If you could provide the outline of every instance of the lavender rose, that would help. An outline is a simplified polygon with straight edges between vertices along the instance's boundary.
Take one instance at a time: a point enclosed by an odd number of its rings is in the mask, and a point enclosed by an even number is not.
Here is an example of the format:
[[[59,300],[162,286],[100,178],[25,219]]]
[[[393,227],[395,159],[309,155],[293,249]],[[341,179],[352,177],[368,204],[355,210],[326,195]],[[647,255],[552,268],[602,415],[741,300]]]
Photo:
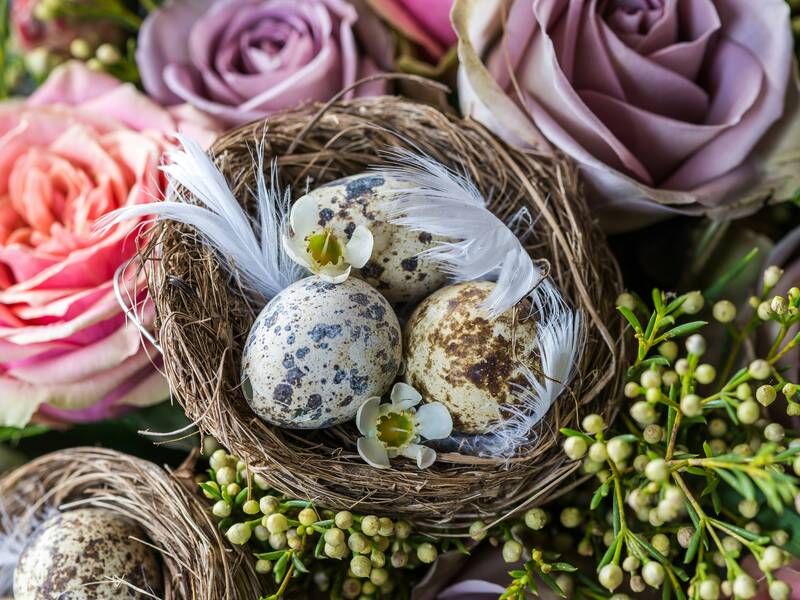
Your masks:
[[[513,143],[542,148],[557,148],[579,161],[592,187],[592,203],[609,230],[628,229],[675,213],[729,216],[755,209],[765,198],[782,199],[796,192],[800,170],[800,107],[788,7],[783,0],[609,0],[457,0],[452,16],[459,38],[461,108]]]
[[[359,14],[352,3],[340,0],[175,0],[150,13],[140,31],[136,57],[145,90],[164,105],[186,102],[232,126],[254,120],[304,101],[328,99],[360,78],[390,68],[390,44],[384,37],[387,33],[374,16],[366,12]],[[379,81],[361,85],[347,96],[382,94],[385,84]]]

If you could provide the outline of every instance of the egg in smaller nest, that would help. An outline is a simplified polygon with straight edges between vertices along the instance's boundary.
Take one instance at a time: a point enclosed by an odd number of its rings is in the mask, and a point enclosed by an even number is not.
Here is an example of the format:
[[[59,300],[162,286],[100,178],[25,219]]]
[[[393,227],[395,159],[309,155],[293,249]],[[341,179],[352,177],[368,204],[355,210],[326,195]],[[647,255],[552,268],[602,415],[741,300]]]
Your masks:
[[[404,358],[406,366],[405,380],[420,392],[427,402],[442,402],[451,412],[455,431],[468,434],[486,433],[493,424],[504,417],[502,406],[520,403],[513,391],[515,385],[526,385],[521,359],[533,371],[540,365],[536,353],[538,345],[536,338],[537,326],[534,319],[518,320],[514,328],[513,308],[491,321],[480,306],[493,290],[495,282],[476,281],[455,284],[442,288],[421,302],[406,324],[404,335]]]
[[[432,262],[417,256],[422,252],[436,246],[439,239],[429,234],[391,223],[381,204],[392,199],[392,189],[397,189],[403,185],[383,174],[366,173],[340,179],[310,191],[307,195],[312,196],[317,200],[319,208],[318,220],[319,226],[330,227],[338,235],[348,240],[359,224],[367,227],[373,235],[373,250],[369,261],[360,269],[354,270],[354,274],[377,289],[396,307],[416,303],[448,282],[447,275],[438,270]]]
[[[314,276],[292,283],[275,296],[262,311],[251,328],[242,358],[242,378],[244,394],[253,411],[267,422],[287,428],[318,429],[345,422],[353,418],[361,404],[369,398],[385,394],[393,382],[400,366],[402,353],[402,333],[397,317],[386,299],[367,283],[352,277],[339,284],[332,284]]]
[[[147,540],[146,534],[135,522],[105,509],[81,508],[60,513],[45,521],[23,551],[14,570],[14,599],[19,600],[82,600],[143,599],[153,597],[138,592],[131,587],[112,581],[121,579],[137,588],[150,591],[160,596],[163,583],[161,567],[156,553],[148,545],[130,538]]]

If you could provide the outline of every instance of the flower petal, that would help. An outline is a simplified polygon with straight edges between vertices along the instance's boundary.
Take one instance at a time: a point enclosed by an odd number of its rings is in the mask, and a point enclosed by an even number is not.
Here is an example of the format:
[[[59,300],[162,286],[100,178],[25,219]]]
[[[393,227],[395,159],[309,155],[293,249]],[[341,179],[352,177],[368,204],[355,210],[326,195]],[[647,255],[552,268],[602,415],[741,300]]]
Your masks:
[[[301,238],[297,237],[290,237],[286,235],[282,235],[282,240],[284,248],[291,259],[298,264],[312,271],[312,266],[302,245]]]
[[[380,397],[371,397],[366,400],[359,408],[356,415],[356,424],[358,429],[362,435],[369,436],[375,432],[377,420],[379,416]]]
[[[381,442],[374,438],[361,437],[357,441],[357,448],[360,455],[370,466],[381,469],[390,468],[389,458],[385,448]]]
[[[326,265],[319,269],[316,273],[322,280],[335,284],[339,284],[345,281],[349,277],[351,270],[349,263],[345,268],[332,266],[333,265]]]
[[[344,257],[347,262],[355,268],[361,268],[366,264],[372,254],[373,246],[373,236],[370,230],[362,225],[358,225],[354,231],[351,238],[344,249]]]
[[[414,387],[402,382],[398,382],[394,384],[391,393],[391,400],[393,405],[403,410],[416,406],[421,402],[422,398],[418,391]]]
[[[443,439],[447,437],[451,434],[453,426],[452,418],[448,410],[442,403],[435,402],[422,405],[417,411],[418,432],[425,438],[430,440]]]
[[[418,468],[423,469],[429,468],[435,461],[437,455],[434,450],[425,446],[417,444],[411,444],[402,450],[402,455],[413,460],[416,460]]]
[[[318,223],[319,217],[319,207],[318,202],[314,196],[309,195],[305,195],[300,198],[292,205],[290,213],[290,225],[293,233],[296,238],[303,239],[316,230],[320,228]]]

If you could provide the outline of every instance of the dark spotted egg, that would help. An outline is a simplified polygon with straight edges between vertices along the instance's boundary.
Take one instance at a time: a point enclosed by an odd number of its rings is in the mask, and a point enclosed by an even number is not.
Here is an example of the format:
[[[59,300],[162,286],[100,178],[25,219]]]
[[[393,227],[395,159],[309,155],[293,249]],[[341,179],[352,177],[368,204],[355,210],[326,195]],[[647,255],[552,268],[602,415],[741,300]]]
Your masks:
[[[339,284],[328,283],[317,277],[310,277],[291,284],[275,296],[261,312],[251,329],[243,354],[242,379],[245,396],[254,412],[267,422],[287,428],[312,429],[328,427],[352,419],[363,402],[372,396],[382,396],[392,384],[400,366],[402,351],[402,335],[398,320],[391,306],[377,290],[361,280],[351,277]]]
[[[14,599],[19,600],[83,600],[142,599],[161,596],[163,584],[162,570],[156,553],[150,547],[138,540],[147,540],[144,531],[133,521],[107,510],[95,508],[82,508],[59,513],[42,524],[19,558],[14,573]],[[119,584],[120,579],[131,585]],[[135,588],[148,592],[138,593]]]
[[[492,321],[480,308],[495,286],[494,282],[474,281],[444,287],[420,303],[406,324],[404,344],[407,382],[420,392],[426,401],[437,401],[445,404],[452,416],[455,431],[470,434],[486,433],[490,427],[504,416],[503,405],[516,405],[518,401],[513,392],[515,384],[526,385],[521,360],[536,373],[537,364],[536,320],[530,319],[515,323],[512,309]]]
[[[391,189],[400,187],[399,183],[382,175],[367,173],[341,179],[312,190],[309,194],[317,199],[319,207],[319,225],[332,228],[337,234],[348,239],[358,225],[367,226],[373,235],[373,251],[370,259],[364,267],[353,272],[356,276],[366,281],[381,292],[393,306],[413,305],[446,283],[448,278],[430,262],[416,256],[421,252],[437,245],[437,239],[428,234],[390,223],[381,203],[391,199]]]

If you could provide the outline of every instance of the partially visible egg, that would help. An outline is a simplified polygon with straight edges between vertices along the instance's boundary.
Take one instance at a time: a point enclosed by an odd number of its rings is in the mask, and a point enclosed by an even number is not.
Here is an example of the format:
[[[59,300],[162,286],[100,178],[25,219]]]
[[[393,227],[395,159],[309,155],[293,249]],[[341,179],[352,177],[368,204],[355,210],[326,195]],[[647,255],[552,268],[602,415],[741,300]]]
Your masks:
[[[406,324],[404,339],[405,379],[429,402],[437,401],[446,405],[452,415],[455,431],[470,434],[486,433],[492,424],[503,418],[502,405],[515,405],[518,401],[513,392],[514,384],[526,384],[521,361],[534,371],[538,364],[535,319],[518,320],[514,329],[513,309],[491,321],[480,308],[495,286],[493,282],[477,281],[455,284],[442,288],[421,302]]]
[[[143,599],[153,597],[138,592],[131,586],[152,592],[160,597],[163,585],[162,570],[156,553],[148,545],[130,538],[147,540],[145,532],[133,521],[110,511],[96,508],[82,508],[59,513],[45,522],[28,544],[19,559],[14,572],[14,600],[80,600]],[[132,585],[128,586],[117,583],[120,579]]]
[[[317,277],[309,277],[290,285],[273,298],[261,312],[251,329],[243,354],[242,375],[244,393],[253,411],[267,422],[287,428],[312,429],[328,427],[352,419],[363,402],[372,396],[382,396],[392,384],[400,366],[402,354],[402,331],[393,309],[379,292],[363,281],[352,277],[339,284],[328,283]]]
[[[382,175],[367,173],[344,178],[315,189],[308,193],[317,200],[319,207],[318,222],[320,226],[329,227],[338,235],[348,240],[356,227],[362,225],[370,229],[374,242],[372,254],[365,267],[352,272],[358,277],[363,279],[382,293],[393,306],[414,305],[423,298],[447,283],[448,277],[438,270],[431,262],[417,256],[421,252],[436,246],[438,239],[425,232],[413,231],[406,227],[390,223],[380,204],[391,199],[391,189],[401,187],[399,183]]]

